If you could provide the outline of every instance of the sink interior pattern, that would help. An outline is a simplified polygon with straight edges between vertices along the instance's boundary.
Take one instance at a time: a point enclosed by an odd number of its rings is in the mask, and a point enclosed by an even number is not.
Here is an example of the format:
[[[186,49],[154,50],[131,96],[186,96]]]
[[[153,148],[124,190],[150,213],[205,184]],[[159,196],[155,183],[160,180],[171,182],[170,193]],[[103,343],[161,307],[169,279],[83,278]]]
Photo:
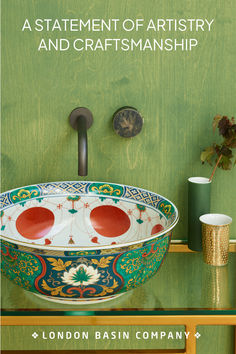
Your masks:
[[[29,246],[35,246],[41,248],[58,249],[63,248],[76,249],[84,247],[94,249],[105,246],[114,247],[135,242],[157,235],[170,226],[176,213],[172,203],[157,194],[132,187],[104,183],[82,182],[58,182],[25,187],[2,194],[2,203],[5,207],[0,213],[1,225],[1,235],[7,241]]]

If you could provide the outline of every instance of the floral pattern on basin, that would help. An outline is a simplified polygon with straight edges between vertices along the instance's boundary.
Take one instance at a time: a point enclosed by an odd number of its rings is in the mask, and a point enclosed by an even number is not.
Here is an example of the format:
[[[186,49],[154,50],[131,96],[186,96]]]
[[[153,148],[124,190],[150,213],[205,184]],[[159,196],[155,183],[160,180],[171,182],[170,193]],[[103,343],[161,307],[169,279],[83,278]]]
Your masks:
[[[1,255],[2,253],[2,272],[11,280],[27,290],[44,295],[62,298],[85,298],[104,297],[122,293],[132,289],[146,282],[157,271],[161,264],[168,249],[171,235],[169,234],[142,248],[112,255],[101,256],[99,255],[60,257],[50,257],[43,255],[30,254],[17,249],[9,248],[2,244]]]
[[[68,272],[64,272],[62,279],[64,283],[76,286],[84,286],[96,283],[100,277],[100,273],[98,273],[97,269],[95,269],[91,266],[87,266],[84,264],[80,264],[79,266],[70,268]]]
[[[23,187],[3,193],[0,197],[1,206],[0,215],[1,243],[1,271],[14,283],[44,298],[65,303],[78,303],[103,301],[112,299],[144,283],[157,272],[168,250],[172,231],[178,220],[178,212],[174,204],[165,198],[155,193],[134,187],[109,183],[97,182],[53,182]]]

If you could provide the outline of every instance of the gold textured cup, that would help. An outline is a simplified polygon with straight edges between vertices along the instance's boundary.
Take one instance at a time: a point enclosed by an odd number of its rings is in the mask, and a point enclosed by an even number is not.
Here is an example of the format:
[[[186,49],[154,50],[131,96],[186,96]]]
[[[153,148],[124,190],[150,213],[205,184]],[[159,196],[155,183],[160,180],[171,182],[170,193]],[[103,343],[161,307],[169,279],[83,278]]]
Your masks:
[[[228,264],[229,242],[229,227],[232,221],[232,218],[226,215],[222,214],[204,214],[199,218],[202,224],[202,236],[203,258],[205,263],[216,266],[222,266]]]

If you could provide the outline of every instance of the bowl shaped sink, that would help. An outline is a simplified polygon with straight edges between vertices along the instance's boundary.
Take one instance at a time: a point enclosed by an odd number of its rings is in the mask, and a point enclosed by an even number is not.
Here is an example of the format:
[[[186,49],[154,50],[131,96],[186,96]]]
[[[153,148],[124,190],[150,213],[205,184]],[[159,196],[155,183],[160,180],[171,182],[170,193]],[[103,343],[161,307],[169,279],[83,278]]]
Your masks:
[[[16,284],[46,299],[66,303],[86,303],[109,300],[144,283],[157,272],[168,250],[172,231],[178,220],[178,211],[174,204],[165,198],[155,193],[135,187],[117,184],[100,182],[76,182],[56,182],[27,186],[8,191],[1,195],[1,268],[3,273]]]

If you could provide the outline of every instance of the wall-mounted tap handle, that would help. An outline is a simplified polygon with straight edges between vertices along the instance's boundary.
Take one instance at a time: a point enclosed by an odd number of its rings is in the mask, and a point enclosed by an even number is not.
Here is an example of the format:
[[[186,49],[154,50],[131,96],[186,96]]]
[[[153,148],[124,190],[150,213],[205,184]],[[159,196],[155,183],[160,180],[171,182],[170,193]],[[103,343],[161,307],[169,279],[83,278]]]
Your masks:
[[[72,111],[69,117],[70,124],[74,129],[78,131],[78,175],[81,176],[87,176],[88,170],[88,150],[87,135],[87,131],[91,126],[93,123],[93,117],[91,112],[87,108],[82,107],[78,108],[77,108]]]
[[[136,108],[130,107],[131,106],[126,106],[119,109],[114,113],[113,118],[113,127],[116,133],[122,137],[127,138],[131,138],[137,135],[141,132],[143,125],[143,119],[141,115]]]

